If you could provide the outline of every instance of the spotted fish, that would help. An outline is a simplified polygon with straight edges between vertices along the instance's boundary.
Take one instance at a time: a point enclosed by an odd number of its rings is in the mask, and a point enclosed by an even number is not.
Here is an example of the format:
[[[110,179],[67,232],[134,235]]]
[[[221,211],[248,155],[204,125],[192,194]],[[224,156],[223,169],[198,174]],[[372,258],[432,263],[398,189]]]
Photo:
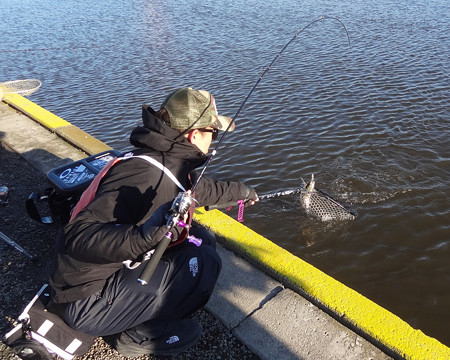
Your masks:
[[[305,193],[302,200],[304,208],[308,211],[310,207],[311,203],[311,195],[314,191],[315,182],[314,177],[314,173],[313,175],[312,173],[310,182],[307,184],[303,181],[305,185]]]

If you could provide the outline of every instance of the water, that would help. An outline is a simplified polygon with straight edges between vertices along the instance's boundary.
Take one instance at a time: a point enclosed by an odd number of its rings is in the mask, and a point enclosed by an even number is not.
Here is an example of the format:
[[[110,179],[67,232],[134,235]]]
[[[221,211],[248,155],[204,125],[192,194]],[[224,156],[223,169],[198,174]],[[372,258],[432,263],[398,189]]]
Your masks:
[[[245,224],[401,317],[413,326],[449,345],[450,299],[450,217],[449,213],[450,179],[449,135],[450,3],[444,0],[318,1],[190,1],[97,0],[73,1],[0,0],[0,81],[37,77],[44,83],[32,100],[118,149],[128,149],[128,134],[140,121],[141,103],[151,103],[156,109],[168,92],[177,87],[190,86],[209,90],[215,95],[220,113],[233,116],[262,71],[298,30],[321,15],[338,16],[345,24],[352,40],[349,48],[344,30],[337,21],[323,20],[304,31],[287,49],[265,77],[237,119],[237,129],[226,138],[207,174],[218,178],[241,180],[256,188],[260,194],[297,187],[314,172],[317,186],[352,207],[360,216],[353,222],[325,223],[306,217],[294,195],[267,200],[245,211]]]

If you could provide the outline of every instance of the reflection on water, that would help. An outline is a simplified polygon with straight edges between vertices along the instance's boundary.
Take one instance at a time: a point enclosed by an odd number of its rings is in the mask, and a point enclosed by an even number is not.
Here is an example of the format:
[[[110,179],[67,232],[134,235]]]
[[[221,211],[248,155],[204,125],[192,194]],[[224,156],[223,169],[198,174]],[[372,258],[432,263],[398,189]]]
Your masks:
[[[238,118],[236,131],[227,137],[207,172],[209,176],[242,180],[264,193],[297,187],[314,172],[318,187],[354,208],[360,216],[354,221],[325,223],[306,217],[296,197],[288,196],[262,201],[246,211],[246,225],[397,314],[414,326],[450,345],[447,325],[450,321],[449,212],[450,159],[449,154],[449,50],[448,23],[449,3],[441,0],[353,2],[325,1],[287,2],[269,1],[206,2],[200,6],[194,1],[67,1],[61,2],[12,0],[1,11],[0,81],[28,78],[39,78],[43,84],[32,100],[118,149],[128,149],[128,134],[140,119],[140,105],[145,102],[157,107],[171,89],[186,85],[211,90],[222,113],[233,116],[257,79],[262,69],[298,30],[322,14],[339,17],[348,28],[352,40],[349,48],[343,28],[334,21],[323,21],[307,29],[284,53],[262,81]]]

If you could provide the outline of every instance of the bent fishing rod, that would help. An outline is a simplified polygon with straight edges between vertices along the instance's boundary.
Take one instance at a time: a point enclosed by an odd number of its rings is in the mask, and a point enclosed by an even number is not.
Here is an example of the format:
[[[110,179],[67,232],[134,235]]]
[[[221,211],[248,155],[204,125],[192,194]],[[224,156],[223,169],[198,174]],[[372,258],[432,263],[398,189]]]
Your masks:
[[[330,19],[338,21],[342,26],[345,30],[348,41],[350,47],[350,38],[347,30],[345,26],[341,20],[337,17],[333,17],[322,15],[317,19],[311,22],[304,27],[298,30],[295,34],[285,46],[277,53],[275,57],[269,65],[264,68],[261,74],[240,106],[232,119],[232,120],[220,138],[217,144],[213,150],[202,170],[193,187],[192,188],[192,194],[197,186],[201,178],[204,174],[211,161],[212,161],[230,128],[232,127],[241,111],[244,107],[248,100],[255,90],[261,81],[281,55],[292,42],[304,31],[308,28],[316,23],[326,19]]]
[[[161,241],[157,245],[154,252],[151,256],[137,281],[144,285],[148,283],[162,255],[170,243],[172,237],[170,230],[178,223],[175,221],[181,221],[194,200],[191,196],[194,192],[209,165],[215,156],[225,137],[235,122],[243,108],[261,81],[281,55],[294,40],[308,28],[321,21],[328,19],[338,21],[345,30],[349,46],[350,46],[350,38],[347,29],[342,21],[338,17],[334,17],[322,15],[317,19],[310,22],[304,27],[299,29],[295,34],[276,55],[269,65],[264,68],[260,75],[248,94],[240,105],[232,120],[224,131],[208,159],[207,160],[189,193],[180,193],[175,199],[171,208],[166,225],[168,230]]]

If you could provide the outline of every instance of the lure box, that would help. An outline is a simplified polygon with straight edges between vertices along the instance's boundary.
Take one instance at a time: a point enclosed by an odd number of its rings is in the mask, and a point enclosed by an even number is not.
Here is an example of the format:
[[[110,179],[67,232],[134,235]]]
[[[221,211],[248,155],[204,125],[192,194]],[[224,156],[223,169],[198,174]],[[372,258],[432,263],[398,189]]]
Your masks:
[[[70,196],[79,194],[85,190],[93,179],[109,161],[121,154],[121,152],[114,150],[109,150],[68,164],[61,166],[50,171],[47,175],[49,181],[56,191],[63,195]]]

